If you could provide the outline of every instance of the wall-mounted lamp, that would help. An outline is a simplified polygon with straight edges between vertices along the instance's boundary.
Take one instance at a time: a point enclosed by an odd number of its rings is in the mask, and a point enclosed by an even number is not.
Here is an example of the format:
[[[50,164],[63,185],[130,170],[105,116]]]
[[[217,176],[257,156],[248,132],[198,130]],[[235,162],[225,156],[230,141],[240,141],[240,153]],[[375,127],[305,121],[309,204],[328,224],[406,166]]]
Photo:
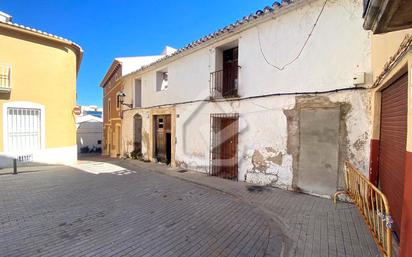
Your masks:
[[[127,95],[123,92],[121,91],[117,93],[117,97],[119,97],[119,101],[121,105],[127,106],[127,107],[132,109],[133,108],[133,104],[130,104],[124,103],[124,97]]]

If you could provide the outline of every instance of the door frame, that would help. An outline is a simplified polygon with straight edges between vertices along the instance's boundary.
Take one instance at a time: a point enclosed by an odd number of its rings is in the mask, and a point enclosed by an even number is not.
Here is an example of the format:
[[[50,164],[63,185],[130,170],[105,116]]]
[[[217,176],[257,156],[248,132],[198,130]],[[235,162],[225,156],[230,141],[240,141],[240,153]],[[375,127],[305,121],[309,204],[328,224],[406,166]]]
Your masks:
[[[297,160],[299,164],[297,171],[296,184],[296,188],[301,192],[327,197],[332,195],[339,190],[339,178],[340,174],[343,174],[343,163],[341,159],[342,153],[342,133],[346,135],[346,132],[342,131],[342,109],[340,105],[334,105],[336,106],[308,107],[309,108],[304,107],[299,110],[299,117],[298,115],[299,123],[299,132],[297,136],[299,138],[297,139],[299,143],[298,150],[299,155]],[[332,176],[336,176],[333,186],[331,182],[329,183],[320,183],[323,185],[329,185],[330,187],[334,187],[330,193],[315,191],[320,189],[319,188],[310,190],[307,189],[308,185],[313,185],[314,182],[307,183],[304,178],[305,178],[305,175],[313,175],[311,176],[307,176],[306,179],[309,177],[313,177],[316,175],[314,173],[310,174],[310,169],[305,167],[305,170],[302,170],[303,165],[302,164],[305,154],[303,146],[303,139],[302,134],[305,132],[302,127],[303,121],[302,112],[307,111],[337,111],[338,116],[333,116],[338,119],[336,123],[331,123],[336,126],[337,138],[335,138],[337,142],[336,148],[332,148],[337,151],[336,156],[336,166],[336,171],[335,169]],[[324,173],[327,173],[326,168],[322,169],[317,168],[316,171],[319,172],[318,176],[326,177]],[[320,161],[319,158],[315,158],[310,162],[315,163]],[[315,116],[319,117],[319,113]],[[321,154],[325,156],[325,153]],[[332,163],[329,164],[333,165]]]
[[[168,158],[168,146],[169,144],[171,148],[171,141],[168,145],[167,138],[167,134],[171,134],[171,115],[169,114],[165,114],[161,115],[155,115],[153,116],[154,120],[153,132],[154,138],[153,136],[154,142],[153,141],[154,149],[154,158],[163,163],[165,159],[168,165],[171,161],[171,156],[169,160]],[[162,126],[163,124],[162,131],[162,140],[164,144],[161,148],[164,150],[164,153],[161,153],[161,155],[164,155],[162,160],[159,160],[159,155],[160,148],[158,148],[159,135],[159,129],[160,122],[159,124],[159,119],[163,119]],[[170,152],[172,150],[170,149],[169,149]]]
[[[155,154],[155,116],[160,115],[171,115],[171,155],[170,166],[172,167],[176,167],[175,153],[176,143],[176,112],[174,107],[165,107],[163,108],[154,108],[150,110],[150,114],[149,115],[150,119],[149,142],[148,148],[149,158],[152,162],[156,161]]]
[[[229,113],[223,114],[210,114],[210,140],[209,163],[209,175],[214,176],[230,179],[238,181],[239,179],[239,161],[238,157],[239,145],[239,113]],[[234,149],[235,147],[234,155],[232,159],[233,171],[229,172],[234,176],[228,178],[224,176],[226,174],[221,174],[222,172],[220,164],[216,165],[216,160],[220,161],[222,156],[222,152],[220,150],[220,146],[227,143],[226,141],[221,143],[219,138],[216,137],[216,131],[217,129],[221,130],[221,121],[227,119],[227,120],[231,119],[234,120],[234,125],[233,130],[237,132],[233,135],[234,145],[235,143]],[[219,125],[217,124],[217,120],[220,120]],[[215,158],[218,157],[218,159]]]

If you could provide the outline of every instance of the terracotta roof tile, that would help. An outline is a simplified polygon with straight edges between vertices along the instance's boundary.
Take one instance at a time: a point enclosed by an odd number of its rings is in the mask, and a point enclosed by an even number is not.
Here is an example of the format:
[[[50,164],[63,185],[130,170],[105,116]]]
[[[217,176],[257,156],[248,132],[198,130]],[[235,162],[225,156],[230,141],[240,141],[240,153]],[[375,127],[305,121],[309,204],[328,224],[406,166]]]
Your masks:
[[[165,57],[161,58],[154,62],[144,66],[132,73],[131,74],[139,72],[144,70],[157,64],[161,63],[170,58],[180,54],[188,50],[207,42],[208,41],[219,37],[233,30],[250,22],[261,18],[274,13],[293,3],[298,2],[305,1],[303,0],[283,0],[281,3],[277,2],[273,3],[272,7],[266,6],[261,10],[257,10],[256,12],[244,17],[241,19],[235,22],[205,36],[195,41],[194,41],[179,49],[171,55],[166,55]]]
[[[49,33],[36,29],[30,27],[15,23],[11,22],[6,22],[0,21],[0,24],[5,24],[28,31],[32,32],[46,36],[64,41],[69,44],[71,44],[79,48],[81,52],[82,50],[81,46],[70,40],[53,34]]]

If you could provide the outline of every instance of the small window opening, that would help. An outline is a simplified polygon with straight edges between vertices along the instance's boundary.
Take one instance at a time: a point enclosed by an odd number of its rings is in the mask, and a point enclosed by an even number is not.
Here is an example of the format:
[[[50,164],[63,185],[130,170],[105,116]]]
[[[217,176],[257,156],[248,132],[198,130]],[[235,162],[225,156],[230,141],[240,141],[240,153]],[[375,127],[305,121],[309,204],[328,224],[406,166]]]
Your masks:
[[[163,70],[158,72],[157,73],[157,91],[164,91],[168,89],[168,72],[167,70]]]

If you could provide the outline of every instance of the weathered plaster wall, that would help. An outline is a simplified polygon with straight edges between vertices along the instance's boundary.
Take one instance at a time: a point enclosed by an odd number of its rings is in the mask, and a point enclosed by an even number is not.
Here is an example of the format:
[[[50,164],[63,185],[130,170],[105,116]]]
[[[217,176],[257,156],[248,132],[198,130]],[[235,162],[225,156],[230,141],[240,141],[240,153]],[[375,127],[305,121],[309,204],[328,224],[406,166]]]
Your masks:
[[[209,171],[210,137],[210,113],[239,113],[239,180],[262,184],[268,184],[287,189],[294,189],[297,167],[298,153],[289,147],[298,144],[295,139],[299,134],[291,133],[290,118],[287,111],[296,110],[299,99],[295,94],[281,95],[286,93],[323,91],[354,87],[352,81],[354,73],[366,71],[367,77],[365,88],[371,85],[371,45],[370,33],[362,29],[362,2],[357,0],[328,1],[324,12],[306,47],[299,58],[283,70],[279,70],[266,63],[261,52],[260,45],[266,57],[272,64],[283,66],[295,57],[306,38],[324,2],[319,0],[310,3],[300,8],[240,33],[234,33],[232,37],[199,50],[157,69],[167,69],[169,73],[169,87],[166,91],[156,92],[156,71],[148,71],[133,78],[142,78],[143,108],[150,108],[157,105],[176,104],[176,144],[175,159],[178,166],[205,172]],[[354,90],[320,95],[330,102],[344,106],[343,126],[345,130],[344,146],[340,152],[340,163],[349,158],[361,170],[366,174],[368,167],[370,132],[370,95],[368,91]],[[239,43],[239,97],[244,98],[265,94],[281,94],[277,96],[229,101],[215,102],[199,101],[181,104],[177,103],[208,99],[210,72],[215,70],[216,53],[215,48],[234,41]],[[126,95],[133,95],[130,90]]]
[[[295,142],[295,149],[289,145],[299,134],[290,133],[288,123],[287,112],[296,108],[296,101],[302,101],[293,96],[275,96],[265,98],[241,101],[210,103],[199,103],[180,105],[176,107],[176,135],[177,139],[176,148],[176,161],[178,166],[205,172],[209,171],[210,135],[210,113],[239,113],[239,143],[238,147],[239,165],[239,180],[248,182],[275,186],[287,189],[293,189],[296,182],[292,181],[296,178],[298,156],[299,142]],[[345,132],[341,132],[343,140],[340,152],[339,185],[342,186],[343,180],[342,173],[344,160],[349,159],[363,172],[367,174],[368,167],[369,145],[371,128],[370,117],[371,108],[369,101],[370,93],[361,90],[327,94],[320,96],[307,97],[306,106],[314,103],[319,104],[319,97],[327,104],[342,106],[342,121]]]
[[[350,0],[328,1],[324,11],[308,43],[299,58],[283,70],[279,70],[266,63],[265,56],[271,64],[282,66],[291,61],[297,56],[311,29],[320,11],[324,1],[316,0],[297,9],[241,32],[235,33],[230,37],[207,46],[156,69],[142,74],[136,74],[134,78],[142,78],[142,107],[148,107],[204,99],[209,96],[209,85],[210,73],[216,70],[216,48],[232,42],[238,42],[239,52],[239,93],[241,97],[247,97],[265,94],[292,92],[322,91],[348,87],[352,86],[353,75],[358,72],[367,72],[367,84],[371,83],[371,62],[370,54],[371,42],[370,33],[362,29],[362,0]],[[164,91],[156,91],[156,71],[168,69],[169,87]]]
[[[139,109],[137,110],[128,110],[123,112],[122,127],[122,154],[129,154],[133,151],[134,135],[134,116],[137,114],[141,115],[142,119],[142,149],[143,159],[150,160],[150,139],[149,135],[150,129],[150,110]]]

